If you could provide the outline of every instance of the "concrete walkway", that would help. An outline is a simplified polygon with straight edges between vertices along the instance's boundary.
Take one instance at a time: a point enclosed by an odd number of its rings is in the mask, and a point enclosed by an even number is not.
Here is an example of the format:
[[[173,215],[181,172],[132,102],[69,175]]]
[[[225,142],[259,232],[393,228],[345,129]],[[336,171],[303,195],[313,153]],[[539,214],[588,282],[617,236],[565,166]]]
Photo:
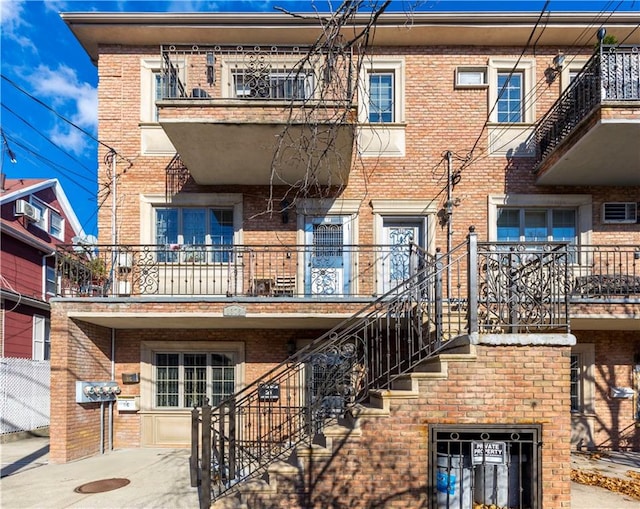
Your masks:
[[[183,449],[164,449],[148,448],[115,450],[93,457],[61,465],[48,464],[49,437],[20,440],[0,445],[0,454],[2,461],[2,478],[0,482],[0,505],[1,509],[54,508],[100,508],[121,509],[140,508],[167,509],[198,508],[197,489],[190,487],[188,462],[189,452]],[[629,479],[625,472],[632,470],[640,473],[640,452],[628,453],[604,453],[597,457],[576,453],[572,457],[572,467],[588,471],[594,471],[608,476]],[[573,483],[571,496],[573,509],[639,509],[640,501],[600,488]],[[90,482],[114,478],[124,478],[130,481],[128,485],[108,492],[89,494],[76,493],[73,489]]]
[[[197,489],[190,487],[189,470],[189,451],[182,449],[168,449],[146,448],[117,450],[89,458],[60,465],[48,463],[49,438],[30,438],[0,445],[0,454],[2,461],[2,478],[0,482],[0,508],[5,509],[48,508],[105,508],[118,509],[122,508],[195,509],[199,507]],[[114,478],[124,478],[130,481],[129,485],[110,491],[91,494],[76,493],[73,489],[90,482]]]

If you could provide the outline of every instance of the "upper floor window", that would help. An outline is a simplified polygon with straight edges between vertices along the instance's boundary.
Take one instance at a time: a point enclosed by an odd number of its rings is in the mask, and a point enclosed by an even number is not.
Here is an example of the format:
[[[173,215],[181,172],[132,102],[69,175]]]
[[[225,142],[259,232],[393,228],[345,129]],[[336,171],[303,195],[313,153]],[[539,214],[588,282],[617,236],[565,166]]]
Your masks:
[[[497,79],[498,96],[497,109],[497,121],[503,123],[516,123],[523,122],[524,116],[524,96],[523,92],[524,76],[523,72],[498,72]]]
[[[169,262],[180,261],[180,253],[185,257],[189,257],[188,261],[205,262],[227,262],[230,254],[228,248],[233,245],[234,237],[233,209],[195,207],[191,208],[159,207],[155,209],[155,243],[161,245],[177,246],[175,251],[158,252],[158,261]],[[207,249],[206,246],[224,246],[228,249]]]
[[[399,123],[403,121],[404,102],[403,97],[404,75],[404,64],[403,60],[372,57],[372,61],[366,64],[363,78],[360,82],[360,92],[361,98],[359,102],[361,106],[360,115],[361,121],[367,123]]]
[[[576,243],[577,239],[576,213],[575,209],[516,208],[509,208],[503,207],[498,210],[497,229],[497,240],[507,242],[541,242],[554,241],[558,242],[567,241],[571,243]]]
[[[375,72],[369,73],[369,122],[374,123],[385,123],[394,122],[394,74],[391,72]]]
[[[280,69],[263,72],[252,72],[246,70],[233,71],[233,96],[240,98],[257,98],[291,100],[302,100],[311,98],[313,94],[313,74],[309,71],[305,71]]]
[[[30,202],[33,207],[40,211],[40,220],[35,224],[40,228],[50,234],[54,237],[60,240],[64,240],[64,220],[61,214],[52,209],[42,201],[32,196]]]
[[[57,291],[57,280],[55,267],[51,266],[45,266],[45,293],[51,295],[55,295]]]
[[[508,59],[490,59],[488,69],[490,121],[495,123],[508,124],[520,124],[525,123],[532,124],[535,120],[535,61],[523,59],[519,61]]]

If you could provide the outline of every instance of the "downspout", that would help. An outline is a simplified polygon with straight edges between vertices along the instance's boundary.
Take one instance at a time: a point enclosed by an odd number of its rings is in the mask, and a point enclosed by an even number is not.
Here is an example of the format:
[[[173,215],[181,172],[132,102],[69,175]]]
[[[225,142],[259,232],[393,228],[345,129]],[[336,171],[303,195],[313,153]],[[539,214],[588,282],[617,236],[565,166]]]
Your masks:
[[[110,399],[109,404],[109,417],[108,440],[109,440],[108,447],[109,451],[113,450],[113,421],[114,401]],[[115,328],[111,328],[111,380],[115,382],[115,341],[116,337]]]
[[[447,163],[447,200],[445,204],[445,212],[447,216],[447,257],[449,257],[452,249],[452,237],[453,233],[452,224],[452,214],[453,210],[452,191],[453,186],[452,177],[452,151],[446,151]],[[452,274],[451,261],[450,258],[447,262],[447,300],[451,300],[451,280]]]

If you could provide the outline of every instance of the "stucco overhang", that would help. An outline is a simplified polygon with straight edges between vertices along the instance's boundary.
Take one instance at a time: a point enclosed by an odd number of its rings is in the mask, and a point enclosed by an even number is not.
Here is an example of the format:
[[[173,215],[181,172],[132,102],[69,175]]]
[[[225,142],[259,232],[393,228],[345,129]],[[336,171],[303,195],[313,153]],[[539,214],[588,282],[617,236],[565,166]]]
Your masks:
[[[109,312],[73,311],[66,315],[70,318],[104,327],[118,329],[330,329],[351,316],[341,313],[248,313],[243,316],[225,316],[220,313],[213,313],[147,312],[143,313]]]
[[[205,44],[259,43],[264,44],[311,44],[321,35],[317,14],[309,14],[304,17],[295,17],[281,13],[114,13],[79,12],[60,14],[93,61],[98,61],[98,44],[110,45],[155,46],[168,43]],[[596,32],[600,25],[596,18],[598,13],[552,13],[540,21],[540,13],[468,13],[386,13],[379,18],[371,35],[371,45],[383,46],[447,45],[464,46],[525,46],[531,38],[533,28],[539,22],[534,39],[537,46],[575,46],[578,39],[581,45],[593,45],[596,41]],[[614,12],[607,15],[605,24],[607,33],[628,44],[640,44],[640,31],[635,30],[640,20],[640,13],[626,12]],[[356,21],[346,29],[345,34],[363,27],[369,16],[365,14],[356,17]]]

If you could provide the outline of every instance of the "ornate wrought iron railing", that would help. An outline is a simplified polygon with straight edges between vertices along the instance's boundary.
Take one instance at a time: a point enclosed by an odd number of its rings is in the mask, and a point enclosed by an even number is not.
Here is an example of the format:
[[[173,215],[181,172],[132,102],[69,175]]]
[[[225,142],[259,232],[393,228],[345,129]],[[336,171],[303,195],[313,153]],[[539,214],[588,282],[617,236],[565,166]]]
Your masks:
[[[282,101],[342,101],[353,102],[353,87],[352,50],[333,46],[324,48],[320,45],[312,46],[239,45],[235,46],[213,45],[162,45],[161,50],[161,75],[160,99],[184,99],[205,100],[228,99]]]
[[[525,250],[515,245],[478,244],[476,234],[472,232],[467,241],[443,255],[427,256],[413,248],[408,278],[353,316],[297,352],[276,367],[212,409],[204,405],[202,413],[202,441],[198,432],[199,411],[194,411],[192,465],[194,486],[199,483],[204,506],[240,482],[260,474],[275,460],[283,457],[302,444],[309,445],[328,423],[349,415],[356,405],[365,401],[371,389],[390,389],[393,381],[439,351],[449,338],[466,334],[492,332],[493,319],[508,327],[504,332],[568,330],[568,268],[571,252],[567,245],[527,245]],[[458,305],[461,328],[452,332],[452,324],[445,319],[446,310]],[[455,294],[447,296],[448,287]]]
[[[141,296],[160,295],[177,296],[230,296],[272,298],[336,298],[357,297],[370,299],[383,294],[409,277],[411,245],[334,245],[330,246],[278,245],[126,245],[122,244],[89,246],[65,245],[59,247],[57,253],[57,271],[60,295],[80,297]]]
[[[533,135],[537,148],[536,168],[540,166],[543,160],[565,139],[570,135],[598,104],[624,101],[640,101],[640,46],[616,46],[604,45],[590,59],[552,107],[538,123]]]
[[[205,497],[210,493],[215,498],[230,489],[239,482],[257,475],[275,460],[289,453],[297,446],[311,441],[328,423],[344,416],[367,397],[369,388],[389,387],[392,380],[430,356],[440,347],[442,337],[441,296],[444,257],[428,257],[414,248],[411,257],[411,273],[406,280],[350,318],[295,353],[284,362],[211,410],[211,429],[202,424],[205,445],[198,463],[204,471],[211,465],[212,472],[203,472],[199,477],[202,483],[201,490]],[[452,264],[466,264],[466,248],[462,244],[445,259]],[[212,458],[206,446],[211,443]]]
[[[479,243],[477,259],[478,271],[478,295],[479,333],[524,333],[559,330],[564,331],[568,329],[569,319],[570,285],[570,252],[568,244],[532,243],[519,244]]]

